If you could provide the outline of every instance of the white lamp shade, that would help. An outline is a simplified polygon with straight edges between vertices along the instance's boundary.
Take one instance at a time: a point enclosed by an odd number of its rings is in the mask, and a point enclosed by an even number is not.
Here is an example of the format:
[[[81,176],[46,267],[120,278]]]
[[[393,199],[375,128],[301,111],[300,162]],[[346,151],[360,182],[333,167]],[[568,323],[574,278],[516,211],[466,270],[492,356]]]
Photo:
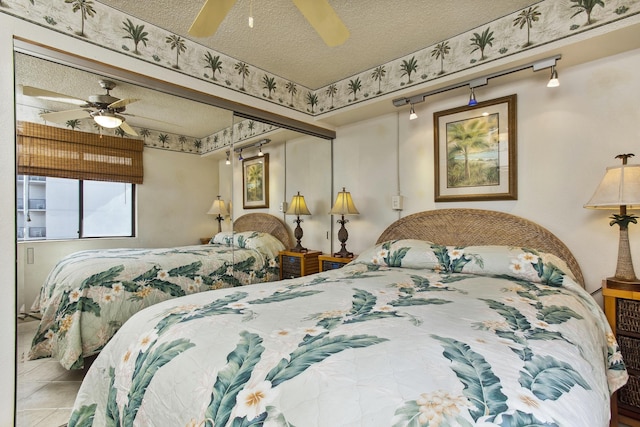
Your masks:
[[[304,197],[298,191],[297,195],[294,195],[290,204],[286,212],[287,215],[311,215],[311,214],[306,204]]]
[[[640,165],[620,165],[618,166],[608,167],[605,175],[590,200],[584,206],[585,208],[606,209],[615,209],[625,205],[629,209],[636,209],[640,208]]]
[[[99,112],[93,116],[95,122],[101,126],[105,128],[116,128],[120,126],[124,121],[122,117],[118,115],[107,112]]]
[[[227,216],[228,214],[224,201],[219,198],[218,198],[214,200],[212,205],[210,209],[208,210],[207,214],[214,215]]]
[[[344,187],[341,192],[339,192],[336,198],[334,205],[329,214],[334,215],[355,215],[359,214],[351,197],[350,192],[346,192]]]

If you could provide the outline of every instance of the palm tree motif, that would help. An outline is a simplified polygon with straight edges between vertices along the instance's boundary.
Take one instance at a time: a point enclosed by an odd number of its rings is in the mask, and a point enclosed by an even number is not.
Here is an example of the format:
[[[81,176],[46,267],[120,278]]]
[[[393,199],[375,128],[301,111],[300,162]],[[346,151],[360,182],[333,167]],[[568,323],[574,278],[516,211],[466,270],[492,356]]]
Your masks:
[[[166,142],[168,145],[169,138],[168,134],[161,134],[163,133],[159,134],[158,139],[164,149]]]
[[[248,125],[248,129],[251,135],[255,134],[254,133],[255,126],[256,124],[254,120],[249,120]]]
[[[530,38],[530,30],[534,22],[538,21],[541,13],[537,10],[539,6],[536,5],[535,7],[529,7],[528,9],[522,10],[514,20],[513,22],[513,26],[519,26],[519,30],[526,26],[527,28],[527,42],[522,47],[527,47],[531,45]]]
[[[327,87],[325,93],[331,100],[331,104],[330,109],[334,109],[334,97],[337,93],[338,89],[336,84],[332,84]]]
[[[126,137],[127,136],[124,130],[120,127],[117,127],[114,132],[116,136],[122,137]]]
[[[182,135],[181,134],[178,138],[178,140],[181,145],[181,151],[184,151],[184,144],[185,144],[187,140],[186,136]]]
[[[219,135],[217,134],[215,134],[213,138],[214,146],[216,149],[217,147],[217,145],[219,141]]]
[[[572,18],[584,12],[587,16],[587,20],[586,25],[590,25],[592,23],[591,18],[591,14],[595,6],[599,6],[604,7],[604,1],[600,0],[571,0],[571,3],[576,3],[570,7],[578,9],[571,17]]]
[[[73,130],[80,127],[80,123],[81,124],[79,119],[71,119],[73,120],[69,120],[65,123],[67,127],[71,128]]]
[[[139,55],[138,45],[141,41],[146,48],[147,45],[148,37],[148,33],[144,31],[144,25],[134,25],[128,17],[127,20],[122,22],[124,26],[123,29],[129,34],[122,38],[133,40],[134,44],[134,53]]]
[[[476,47],[470,52],[472,53],[480,49],[481,55],[480,61],[486,59],[485,54],[484,56],[484,51],[487,46],[491,46],[494,40],[493,33],[490,29],[488,26],[482,34],[474,33],[474,37],[471,40],[471,45]]]
[[[359,76],[354,80],[350,80],[348,86],[348,93],[353,93],[355,102],[357,99],[357,92],[361,90],[362,86]]]
[[[288,81],[285,87],[287,91],[291,96],[290,106],[292,107],[294,106],[293,102],[293,98],[297,93],[297,85],[294,83],[290,81]]]
[[[234,67],[234,68],[242,78],[242,84],[240,88],[241,91],[245,91],[245,89],[244,85],[245,79],[250,73],[249,68],[247,64],[243,62],[237,62]]]
[[[171,50],[176,50],[176,61],[172,68],[180,69],[179,64],[179,55],[187,50],[186,46],[183,38],[176,35],[166,36],[165,42],[170,45]]]
[[[469,158],[470,151],[489,147],[488,134],[489,136],[489,128],[488,121],[483,118],[476,119],[466,120],[453,123],[447,125],[447,138],[448,154],[450,158],[457,153],[462,153],[464,156],[464,165],[465,177],[468,181],[471,177]]]
[[[239,139],[241,139],[243,138],[242,131],[244,128],[244,122],[240,122],[237,124]]]
[[[93,1],[89,0],[65,0],[65,3],[72,4],[72,9],[74,13],[80,11],[81,13],[81,31],[75,33],[80,36],[85,37],[84,31],[85,21],[89,17],[93,17],[96,12],[93,8]]]
[[[268,90],[269,94],[268,95],[268,99],[272,99],[272,95],[271,97],[272,92],[276,89],[276,82],[274,77],[269,77],[269,76],[265,74],[262,81],[263,81],[264,86],[263,88]]]
[[[211,75],[212,80],[217,81],[215,75],[216,71],[221,73],[222,67],[222,62],[219,55],[213,56],[208,50],[205,55],[205,60],[207,63],[204,68],[210,68],[212,71],[212,77]]]
[[[403,60],[401,65],[400,68],[402,71],[401,76],[407,75],[408,79],[407,84],[408,84],[412,83],[411,79],[411,75],[412,73],[417,71],[417,61],[414,55],[409,61],[405,60]]]
[[[443,41],[435,46],[431,53],[431,57],[435,57],[436,60],[440,59],[441,70],[438,75],[444,74],[444,69],[443,64],[445,56],[450,53],[450,46],[448,45],[448,41]]]
[[[222,134],[223,140],[223,144],[226,144],[226,138],[229,132],[228,129],[224,129]]]
[[[149,129],[145,128],[141,129],[140,128],[139,135],[143,137],[143,141],[146,141],[146,138],[150,136],[150,132]]]
[[[374,80],[378,82],[378,89],[377,94],[378,94],[382,93],[381,88],[381,82],[384,77],[386,73],[386,70],[384,65],[379,65],[381,66],[376,67],[372,73],[371,76]]]
[[[193,144],[196,151],[199,152],[203,144],[201,139],[195,139]]]
[[[307,92],[306,99],[306,103],[311,106],[311,113],[314,113],[314,108],[318,103],[318,97],[315,93],[309,92]]]

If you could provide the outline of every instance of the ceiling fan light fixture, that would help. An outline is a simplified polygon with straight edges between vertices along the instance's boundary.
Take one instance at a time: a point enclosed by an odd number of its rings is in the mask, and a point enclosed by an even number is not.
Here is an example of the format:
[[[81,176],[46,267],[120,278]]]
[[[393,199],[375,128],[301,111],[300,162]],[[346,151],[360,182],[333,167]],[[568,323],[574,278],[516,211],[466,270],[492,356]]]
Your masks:
[[[110,112],[102,112],[100,111],[93,114],[93,118],[96,123],[102,127],[107,128],[116,128],[122,125],[124,121],[124,117]]]

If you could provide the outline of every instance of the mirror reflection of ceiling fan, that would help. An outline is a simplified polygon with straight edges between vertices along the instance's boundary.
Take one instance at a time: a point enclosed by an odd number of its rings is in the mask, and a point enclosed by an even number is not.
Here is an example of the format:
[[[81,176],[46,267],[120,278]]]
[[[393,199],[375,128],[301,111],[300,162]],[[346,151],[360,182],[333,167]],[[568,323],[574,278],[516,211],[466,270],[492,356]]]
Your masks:
[[[134,116],[124,112],[127,105],[140,100],[135,98],[121,99],[117,98],[110,95],[110,91],[115,88],[116,84],[108,80],[100,80],[99,83],[102,88],[106,90],[106,94],[91,95],[85,100],[35,87],[27,86],[22,87],[24,95],[52,101],[74,104],[80,107],[79,109],[66,110],[57,112],[50,112],[39,114],[44,120],[56,123],[65,123],[70,120],[76,120],[80,119],[91,118],[99,125],[105,128],[120,128],[129,135],[138,136],[134,129],[125,122],[125,115]]]
[[[349,31],[330,5],[327,0],[291,0],[328,46],[333,47],[343,44],[349,37]],[[237,0],[206,0],[196,18],[189,29],[188,33],[195,37],[207,37],[214,34]]]

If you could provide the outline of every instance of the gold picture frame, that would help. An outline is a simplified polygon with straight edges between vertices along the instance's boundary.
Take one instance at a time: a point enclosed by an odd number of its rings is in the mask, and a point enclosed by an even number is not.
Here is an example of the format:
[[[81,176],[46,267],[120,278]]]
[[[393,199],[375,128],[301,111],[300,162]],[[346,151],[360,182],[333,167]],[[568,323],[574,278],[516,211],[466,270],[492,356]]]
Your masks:
[[[266,152],[263,156],[255,156],[250,158],[244,159],[242,164],[243,176],[243,209],[265,208],[269,208],[269,156]]]
[[[517,200],[517,94],[481,102],[474,106],[464,106],[434,113],[435,202],[506,200]]]

